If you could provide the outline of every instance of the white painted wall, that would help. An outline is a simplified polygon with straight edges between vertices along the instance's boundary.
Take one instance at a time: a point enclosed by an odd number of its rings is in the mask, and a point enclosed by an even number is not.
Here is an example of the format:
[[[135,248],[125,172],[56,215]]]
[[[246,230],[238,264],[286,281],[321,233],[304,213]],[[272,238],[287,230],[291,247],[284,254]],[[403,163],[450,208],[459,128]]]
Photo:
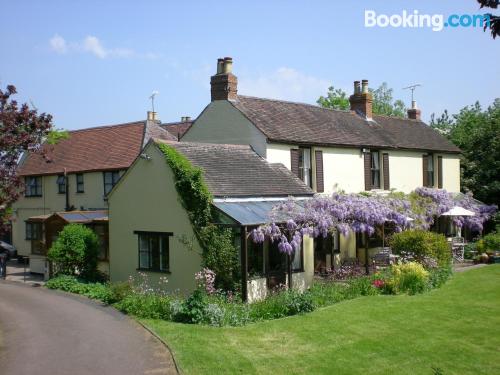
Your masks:
[[[385,150],[381,150],[380,154],[388,152],[389,156],[390,188],[401,192],[408,193],[423,185],[423,167],[422,156],[426,153],[415,151],[405,151]],[[437,171],[437,158],[435,164],[435,171]],[[437,172],[436,174],[436,185],[437,183]],[[381,180],[383,183],[383,179],[381,176]]]

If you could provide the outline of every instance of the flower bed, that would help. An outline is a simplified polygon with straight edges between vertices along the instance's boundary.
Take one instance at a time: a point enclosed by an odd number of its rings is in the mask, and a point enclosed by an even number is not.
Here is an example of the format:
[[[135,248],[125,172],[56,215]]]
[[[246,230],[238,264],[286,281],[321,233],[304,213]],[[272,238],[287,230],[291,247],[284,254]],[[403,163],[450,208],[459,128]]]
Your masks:
[[[140,274],[139,279],[132,279],[126,283],[89,283],[72,276],[60,276],[50,280],[45,284],[48,288],[61,290],[86,296],[114,306],[122,312],[141,318],[159,319],[192,324],[202,324],[214,326],[239,326],[254,322],[275,319],[309,312],[319,308],[362,296],[385,294],[416,294],[441,286],[451,274],[451,269],[448,267],[425,270],[420,264],[412,262],[393,266],[389,269],[369,276],[353,277],[340,282],[328,281],[316,281],[310,289],[303,293],[293,290],[281,288],[272,292],[265,300],[249,304],[241,303],[238,295],[217,290],[213,287],[214,273],[206,269],[197,274],[198,288],[187,298],[180,295],[165,292],[163,287],[167,280],[160,280],[158,285],[151,285],[145,274]]]

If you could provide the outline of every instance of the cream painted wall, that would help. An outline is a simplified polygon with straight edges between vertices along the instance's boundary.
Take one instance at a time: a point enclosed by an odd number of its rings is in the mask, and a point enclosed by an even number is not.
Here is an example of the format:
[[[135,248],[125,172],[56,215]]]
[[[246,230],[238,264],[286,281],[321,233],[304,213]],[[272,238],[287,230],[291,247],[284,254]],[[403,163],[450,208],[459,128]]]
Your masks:
[[[443,155],[443,188],[450,192],[460,192],[460,156],[456,155]]]
[[[348,193],[357,193],[364,190],[364,161],[360,149],[350,148],[339,148],[311,147],[312,156],[315,150],[321,150],[323,154],[324,182],[325,194],[330,194],[337,190],[343,190]],[[422,157],[426,152],[413,151],[379,150],[381,159],[380,163],[381,169],[381,182],[383,185],[382,153],[389,153],[390,183],[391,189],[408,193],[423,185]],[[435,187],[437,187],[438,156],[443,156],[443,188],[451,192],[460,192],[460,156],[451,154],[434,154],[435,176]],[[290,149],[299,147],[288,144],[273,144],[267,144],[267,160],[272,163],[281,163],[291,170]],[[313,156],[313,188],[316,188],[314,179],[316,169]]]
[[[125,281],[131,276],[137,275],[138,261],[138,238],[134,231],[173,232],[174,236],[170,238],[170,273],[147,272],[154,284],[162,275],[168,278],[167,289],[171,291],[178,290],[183,293],[188,293],[195,288],[194,274],[201,269],[201,250],[195,238],[192,227],[186,212],[180,202],[174,184],[174,177],[172,171],[167,165],[163,155],[153,143],[143,151],[153,159],[149,160],[138,158],[125,175],[122,180],[109,197],[110,281]],[[192,242],[192,249],[179,241],[183,236]]]
[[[385,153],[389,153],[390,185],[391,189],[395,189],[404,193],[408,193],[423,185],[422,156],[425,152],[402,151],[386,150],[381,150],[379,154]]]
[[[17,248],[20,255],[27,256],[31,253],[31,242],[25,240],[25,222],[29,217],[48,214],[65,210],[65,194],[58,194],[57,175],[49,175],[47,176],[42,176],[42,197],[27,197],[21,196],[17,202],[13,205],[14,215],[12,228],[13,244]],[[76,174],[68,174],[69,184],[69,203],[77,209],[103,209],[107,208],[107,204],[104,198],[104,185],[102,172],[90,172],[84,174],[84,193],[76,193]]]
[[[182,138],[182,141],[217,143],[236,144],[251,145],[258,154],[264,157],[266,156],[266,138],[240,111],[236,110],[229,101],[219,100],[210,103],[200,115],[192,126]]]
[[[351,259],[356,257],[356,236],[354,232],[350,231],[347,235],[347,236],[340,234],[339,238],[340,240],[340,255],[341,261],[345,260],[346,259]]]

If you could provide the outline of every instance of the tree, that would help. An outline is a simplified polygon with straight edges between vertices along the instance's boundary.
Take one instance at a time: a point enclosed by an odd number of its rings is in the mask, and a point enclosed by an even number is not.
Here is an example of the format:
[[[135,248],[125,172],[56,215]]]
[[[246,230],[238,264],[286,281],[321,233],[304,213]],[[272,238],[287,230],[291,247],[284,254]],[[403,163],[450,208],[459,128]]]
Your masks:
[[[373,96],[373,101],[372,110],[374,114],[386,115],[404,118],[406,115],[406,108],[402,100],[393,100],[393,89],[389,88],[386,82],[383,82],[376,90],[369,89]]]
[[[393,90],[388,87],[387,83],[383,82],[376,90],[370,89],[373,97],[372,112],[376,114],[400,117],[404,118],[406,115],[406,108],[403,101],[399,100],[393,100]],[[322,96],[316,101],[321,107],[326,108],[342,110],[346,110],[350,108],[349,98],[345,92],[341,89],[336,89],[332,86],[328,88],[328,92],[326,97]]]
[[[99,246],[99,241],[97,236],[91,229],[80,224],[70,224],[65,226],[48,252],[48,258],[55,263],[57,273],[68,275],[77,275],[85,279],[91,279],[95,277],[97,273],[97,269]]]
[[[330,86],[326,97],[320,96],[317,102],[321,107],[326,108],[341,110],[348,110],[350,106],[349,98],[348,98],[346,93],[341,89],[335,89],[334,86]]]
[[[12,85],[8,85],[5,90],[0,89],[0,210],[0,232],[6,229],[10,217],[11,211],[10,206],[16,200],[23,189],[23,184],[16,174],[17,164],[22,154],[29,151],[39,151],[42,143],[45,140],[51,143],[55,143],[60,138],[66,136],[64,132],[54,131],[52,127],[52,116],[46,113],[38,114],[37,109],[30,109],[26,103],[19,106],[11,97],[17,93],[16,88]]]
[[[431,116],[431,127],[436,128],[462,150],[464,158],[461,164],[461,181],[463,190],[472,192],[476,198],[487,203],[500,205],[500,199],[500,99],[498,98],[484,111],[478,102],[471,106],[466,106],[456,114],[449,117],[447,110],[438,118]]]
[[[484,23],[484,30],[485,32],[489,26],[491,34],[494,39],[500,35],[500,17],[489,13],[487,15],[489,18],[489,23]],[[481,8],[487,7],[488,8],[497,9],[499,5],[499,0],[477,0]]]

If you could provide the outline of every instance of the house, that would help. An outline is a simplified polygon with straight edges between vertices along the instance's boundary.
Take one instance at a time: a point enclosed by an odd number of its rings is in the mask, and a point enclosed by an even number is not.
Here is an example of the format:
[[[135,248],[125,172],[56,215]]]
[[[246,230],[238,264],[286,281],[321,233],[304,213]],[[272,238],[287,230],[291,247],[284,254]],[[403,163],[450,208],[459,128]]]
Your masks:
[[[160,127],[154,113],[148,113],[148,120],[108,126],[104,126],[73,131],[69,131],[69,137],[54,145],[44,144],[41,152],[25,155],[19,164],[18,173],[25,182],[25,192],[13,206],[12,230],[13,242],[20,255],[30,257],[30,271],[36,273],[45,273],[47,269],[45,259],[46,252],[57,236],[57,231],[49,226],[55,222],[57,227],[60,220],[54,220],[52,214],[70,211],[87,212],[91,211],[102,217],[107,217],[101,212],[107,210],[107,195],[133,161],[150,138],[154,137],[174,140],[178,139]],[[101,250],[101,265],[103,270],[107,272],[107,247]],[[107,228],[95,227],[102,231],[107,232]],[[106,247],[107,241],[102,241],[102,246]]]
[[[225,143],[250,145],[261,156],[271,163],[281,163],[317,193],[326,194],[339,190],[349,193],[357,193],[367,191],[383,194],[393,190],[409,193],[418,187],[424,186],[445,189],[450,192],[460,192],[460,150],[421,120],[421,112],[414,101],[406,119],[372,114],[372,96],[368,89],[368,80],[354,81],[354,92],[349,98],[351,107],[349,111],[327,109],[314,105],[238,95],[238,79],[232,72],[232,58],[218,59],[216,74],[211,77],[211,101],[183,136],[181,141],[194,142]],[[369,238],[351,235],[346,237],[340,236],[315,241],[315,269],[319,271],[333,267],[341,261],[364,261],[364,250],[367,240],[371,256],[386,245],[381,237]]]
[[[125,281],[139,272],[146,273],[154,283],[162,276],[168,276],[168,290],[188,293],[196,287],[194,274],[202,268],[201,248],[197,240],[187,213],[176,190],[174,175],[159,145],[166,145],[173,148],[182,155],[193,165],[202,169],[204,181],[213,197],[212,207],[218,212],[216,224],[231,228],[240,257],[242,272],[242,289],[244,297],[253,300],[265,297],[268,289],[286,282],[286,258],[277,248],[277,243],[254,244],[248,235],[253,228],[269,221],[270,210],[278,203],[292,197],[299,200],[310,198],[315,193],[281,164],[272,164],[263,159],[248,146],[165,141],[156,139],[150,141],[121,179],[109,196],[110,281]],[[292,282],[294,287],[305,288],[311,285],[313,277],[313,240],[306,237],[301,250],[293,259],[293,275]]]
[[[451,192],[460,192],[460,150],[437,132],[421,121],[421,112],[414,101],[406,119],[372,114],[372,96],[368,89],[368,81],[354,82],[354,94],[350,97],[351,111],[327,109],[314,105],[238,95],[238,79],[232,72],[232,58],[218,59],[217,73],[211,77],[211,101],[181,139],[187,141],[240,144],[249,144],[260,155],[272,163],[282,163],[318,193],[332,193],[335,189],[356,193],[363,191],[388,191],[393,189],[407,193],[421,186],[443,188]]]

